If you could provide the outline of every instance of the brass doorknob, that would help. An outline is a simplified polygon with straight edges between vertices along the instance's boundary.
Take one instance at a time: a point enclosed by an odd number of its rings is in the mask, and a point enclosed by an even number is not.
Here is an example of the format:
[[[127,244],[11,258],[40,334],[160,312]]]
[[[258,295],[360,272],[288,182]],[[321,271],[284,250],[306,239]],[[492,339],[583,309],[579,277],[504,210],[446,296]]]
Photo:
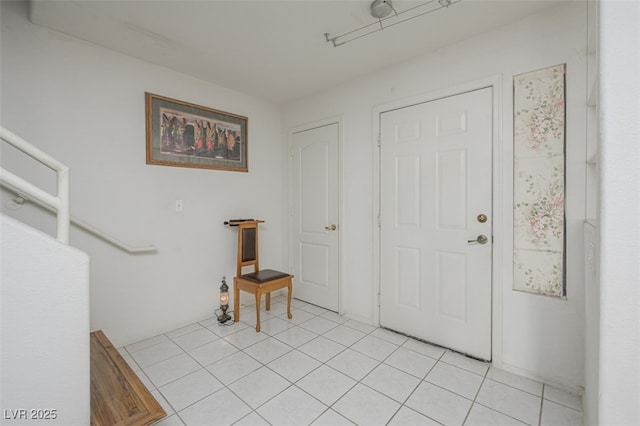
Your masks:
[[[331,224],[330,226],[325,226],[325,230],[331,231],[335,231],[337,228],[335,224]]]
[[[488,241],[488,237],[484,235],[478,235],[478,237],[474,240],[468,240],[468,243],[472,243],[476,242],[480,244],[486,244]]]

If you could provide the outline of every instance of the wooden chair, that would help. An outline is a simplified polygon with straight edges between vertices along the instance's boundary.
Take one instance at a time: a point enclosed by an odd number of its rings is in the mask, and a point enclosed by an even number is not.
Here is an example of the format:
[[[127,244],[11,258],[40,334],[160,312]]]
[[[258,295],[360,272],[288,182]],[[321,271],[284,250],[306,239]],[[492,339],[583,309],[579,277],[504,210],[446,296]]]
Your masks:
[[[229,225],[238,226],[237,274],[234,280],[234,321],[238,322],[240,318],[240,290],[254,294],[256,306],[256,332],[260,332],[260,307],[262,294],[266,294],[266,310],[270,311],[270,292],[284,288],[288,288],[287,305],[287,311],[288,319],[292,318],[291,310],[292,282],[293,275],[286,273],[269,269],[259,270],[258,239],[258,224],[265,222],[261,220],[251,220],[249,221],[230,221]],[[243,274],[242,269],[247,266],[253,266],[253,272]]]

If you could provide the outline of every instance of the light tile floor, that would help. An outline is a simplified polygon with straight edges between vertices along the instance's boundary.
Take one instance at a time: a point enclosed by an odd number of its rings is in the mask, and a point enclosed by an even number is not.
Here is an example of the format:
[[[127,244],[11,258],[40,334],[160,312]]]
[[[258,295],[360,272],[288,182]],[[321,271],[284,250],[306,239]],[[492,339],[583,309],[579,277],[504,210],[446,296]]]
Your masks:
[[[155,425],[209,426],[214,425],[403,425],[580,425],[582,421],[581,397],[532,380],[492,368],[489,364],[379,328],[348,319],[326,310],[297,300],[292,301],[293,320],[287,320],[285,299],[279,296],[273,298],[271,312],[262,311],[262,332],[255,333],[255,305],[241,307],[241,322],[221,327],[213,317],[118,349],[169,415]]]

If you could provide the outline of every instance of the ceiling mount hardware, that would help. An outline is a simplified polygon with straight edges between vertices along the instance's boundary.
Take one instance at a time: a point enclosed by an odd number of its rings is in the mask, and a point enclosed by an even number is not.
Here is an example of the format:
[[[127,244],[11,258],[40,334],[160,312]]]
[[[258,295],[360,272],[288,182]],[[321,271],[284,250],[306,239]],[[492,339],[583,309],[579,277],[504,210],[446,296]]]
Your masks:
[[[372,17],[376,19],[374,22],[336,36],[332,36],[328,33],[324,33],[326,42],[330,42],[335,47],[341,46],[355,40],[372,34],[382,30],[447,7],[463,0],[430,0],[409,8],[402,11],[397,11],[392,4],[391,0],[374,0],[370,6],[370,12]]]
[[[370,6],[370,12],[373,17],[380,20],[388,16],[392,11],[397,14],[392,4],[391,0],[374,0]]]

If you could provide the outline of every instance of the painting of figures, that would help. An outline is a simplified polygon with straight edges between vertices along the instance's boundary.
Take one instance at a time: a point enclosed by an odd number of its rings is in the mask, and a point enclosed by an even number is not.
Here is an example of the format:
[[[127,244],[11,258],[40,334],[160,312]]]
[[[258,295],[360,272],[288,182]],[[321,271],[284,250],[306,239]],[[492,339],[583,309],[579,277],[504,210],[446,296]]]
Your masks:
[[[147,158],[147,164],[205,168],[248,172],[247,159],[247,133],[248,119],[245,117],[152,94],[146,93]]]

